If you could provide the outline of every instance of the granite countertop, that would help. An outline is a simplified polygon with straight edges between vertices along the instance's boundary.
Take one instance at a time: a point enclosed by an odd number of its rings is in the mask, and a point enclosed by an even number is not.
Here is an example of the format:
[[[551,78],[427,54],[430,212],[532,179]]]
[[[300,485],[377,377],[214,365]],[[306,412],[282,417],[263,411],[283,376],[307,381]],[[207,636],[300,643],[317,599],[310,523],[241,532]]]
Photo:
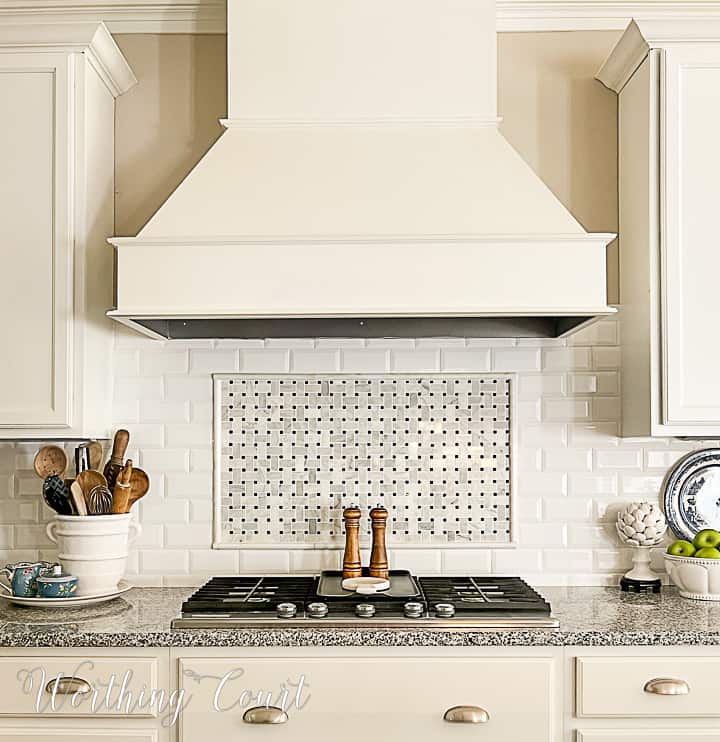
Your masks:
[[[594,646],[720,645],[720,603],[707,603],[685,600],[672,588],[665,588],[661,595],[626,595],[615,588],[585,587],[581,588],[547,588],[539,590],[552,605],[554,615],[561,621],[559,630],[487,631],[473,630],[445,631],[426,629],[369,630],[361,629],[306,629],[172,630],[169,622],[179,614],[182,600],[193,591],[188,588],[136,588],[112,602],[85,608],[44,610],[14,606],[3,601],[0,607],[0,647],[205,647],[220,646],[257,647],[316,646],[556,646],[571,645]]]

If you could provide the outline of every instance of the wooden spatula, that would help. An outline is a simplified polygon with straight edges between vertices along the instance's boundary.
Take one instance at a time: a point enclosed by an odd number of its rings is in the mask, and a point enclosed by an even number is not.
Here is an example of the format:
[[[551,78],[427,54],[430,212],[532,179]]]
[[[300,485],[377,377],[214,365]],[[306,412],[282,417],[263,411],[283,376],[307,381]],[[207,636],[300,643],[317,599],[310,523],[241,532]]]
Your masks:
[[[70,499],[78,516],[87,516],[88,514],[86,502],[81,485],[76,481],[72,481],[69,488],[70,494]]]
[[[148,475],[142,470],[136,468],[132,470],[132,474],[130,480],[131,488],[131,492],[128,504],[128,512],[133,505],[140,499],[146,495],[149,490],[150,482]]]

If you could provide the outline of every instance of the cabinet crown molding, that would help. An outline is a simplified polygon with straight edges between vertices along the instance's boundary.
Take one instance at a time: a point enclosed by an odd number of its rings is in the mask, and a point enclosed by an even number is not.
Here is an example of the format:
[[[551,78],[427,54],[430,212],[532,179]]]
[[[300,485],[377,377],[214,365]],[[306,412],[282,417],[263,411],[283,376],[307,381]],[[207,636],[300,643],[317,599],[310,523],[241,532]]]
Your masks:
[[[50,24],[67,22],[105,22],[112,33],[226,33],[226,0],[4,0],[0,9],[0,23],[27,23]],[[711,17],[720,18],[720,0],[497,0],[498,31],[624,30],[632,18],[640,18],[673,21],[688,17],[704,19]]]
[[[670,19],[633,19],[595,76],[609,89],[619,93],[645,58],[650,50],[676,44],[720,44],[720,17],[709,17]]]
[[[6,25],[0,19],[0,51],[49,51],[71,53],[83,53],[115,98],[137,84],[136,77],[105,24],[101,22],[59,23],[43,25],[37,22]]]

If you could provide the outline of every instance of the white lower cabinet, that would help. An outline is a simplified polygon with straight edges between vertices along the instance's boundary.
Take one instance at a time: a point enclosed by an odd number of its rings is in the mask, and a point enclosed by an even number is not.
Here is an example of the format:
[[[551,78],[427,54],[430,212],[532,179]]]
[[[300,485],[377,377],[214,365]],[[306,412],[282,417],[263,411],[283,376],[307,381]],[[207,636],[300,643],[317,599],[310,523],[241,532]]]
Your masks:
[[[554,742],[558,736],[555,682],[556,661],[551,657],[520,657],[507,649],[504,656],[457,656],[434,657],[390,656],[382,652],[361,656],[330,656],[326,656],[220,657],[182,657],[179,662],[180,684],[192,701],[182,714],[179,742],[205,742],[209,739],[268,739],[301,742],[323,740],[359,742],[408,738],[415,742],[480,739],[490,741],[531,740],[535,742]],[[281,724],[268,724],[267,693],[272,707],[285,708],[288,718]]]

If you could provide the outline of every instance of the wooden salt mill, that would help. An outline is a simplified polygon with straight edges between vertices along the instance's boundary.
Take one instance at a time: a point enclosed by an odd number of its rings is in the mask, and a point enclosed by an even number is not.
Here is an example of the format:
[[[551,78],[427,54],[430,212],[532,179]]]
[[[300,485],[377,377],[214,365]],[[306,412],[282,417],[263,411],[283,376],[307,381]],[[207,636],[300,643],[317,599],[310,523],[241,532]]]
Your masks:
[[[369,576],[386,579],[389,579],[389,568],[385,541],[388,512],[383,506],[371,509],[370,514],[373,538],[369,569]]]
[[[343,518],[345,526],[346,539],[345,546],[342,575],[344,579],[362,577],[362,569],[359,540],[359,532],[361,513],[360,507],[354,506],[349,506],[343,510]]]

